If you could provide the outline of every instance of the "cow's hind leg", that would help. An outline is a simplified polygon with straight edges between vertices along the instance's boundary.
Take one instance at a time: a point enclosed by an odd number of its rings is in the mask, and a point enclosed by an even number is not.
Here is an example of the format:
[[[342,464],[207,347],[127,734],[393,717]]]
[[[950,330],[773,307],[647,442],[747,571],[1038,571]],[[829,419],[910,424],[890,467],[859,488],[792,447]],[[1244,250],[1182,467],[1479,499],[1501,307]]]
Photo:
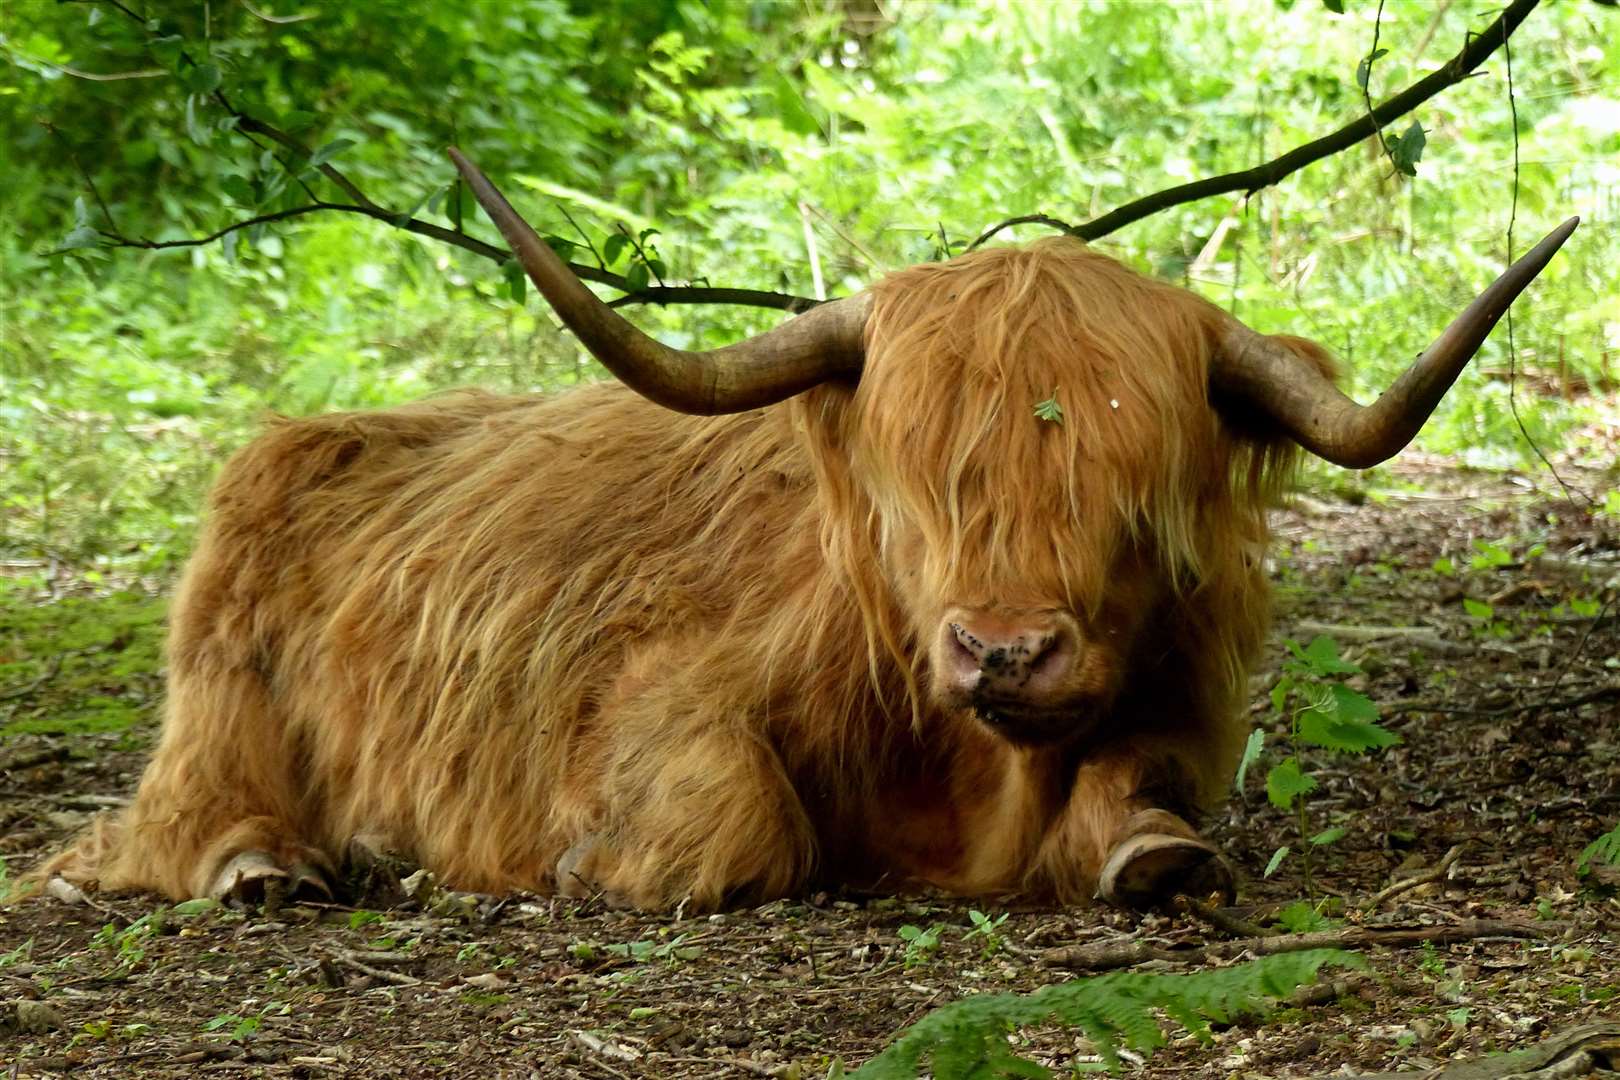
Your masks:
[[[566,895],[604,894],[613,902],[647,908],[668,908],[685,903],[689,910],[709,910],[729,904],[761,901],[790,893],[807,879],[815,858],[815,844],[809,821],[773,749],[746,732],[715,724],[707,730],[678,732],[666,724],[656,731],[637,733],[622,727],[615,730],[616,742],[608,748],[596,811],[575,830],[576,842],[562,856],[556,868],[556,888]]]
[[[100,824],[42,871],[111,891],[135,889],[158,891],[176,900],[200,896],[257,904],[269,895],[329,897],[329,859],[303,838],[309,810],[293,762],[295,750],[259,673],[250,666],[223,664],[218,656],[190,655],[176,649],[164,735],[131,805],[114,819]]]

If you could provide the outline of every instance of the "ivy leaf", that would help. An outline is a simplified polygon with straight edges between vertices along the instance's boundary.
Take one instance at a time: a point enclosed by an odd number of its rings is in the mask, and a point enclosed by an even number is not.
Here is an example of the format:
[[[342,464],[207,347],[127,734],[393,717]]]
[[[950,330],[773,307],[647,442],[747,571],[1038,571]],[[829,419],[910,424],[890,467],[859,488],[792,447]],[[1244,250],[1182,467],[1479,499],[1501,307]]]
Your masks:
[[[1267,777],[1267,795],[1272,805],[1281,810],[1290,810],[1295,799],[1311,792],[1318,786],[1314,778],[1303,774],[1297,759],[1290,756],[1271,769]]]
[[[1056,397],[1056,388],[1050,397],[1037,403],[1034,407],[1034,415],[1041,420],[1052,422],[1061,425],[1063,421],[1063,410]]]
[[[1416,176],[1416,164],[1420,159],[1426,144],[1426,135],[1420,123],[1414,120],[1410,127],[1400,136],[1388,139],[1386,144],[1393,162],[1398,171],[1407,176]]]
[[[1371,67],[1374,62],[1390,51],[1384,48],[1379,48],[1361,60],[1357,66],[1356,80],[1358,85],[1363,91],[1367,91]]]

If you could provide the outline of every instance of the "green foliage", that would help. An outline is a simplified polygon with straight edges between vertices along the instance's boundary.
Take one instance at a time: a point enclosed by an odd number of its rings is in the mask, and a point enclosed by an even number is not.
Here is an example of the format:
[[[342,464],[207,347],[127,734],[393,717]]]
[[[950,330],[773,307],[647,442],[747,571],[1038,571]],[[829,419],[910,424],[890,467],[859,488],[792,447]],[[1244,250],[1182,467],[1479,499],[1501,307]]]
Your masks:
[[[1342,658],[1336,641],[1320,635],[1304,647],[1291,640],[1284,641],[1290,655],[1283,663],[1281,676],[1270,694],[1275,714],[1288,719],[1289,752],[1268,769],[1266,784],[1268,800],[1277,809],[1295,814],[1299,851],[1303,859],[1306,888],[1311,889],[1311,849],[1330,845],[1346,835],[1343,826],[1312,832],[1309,826],[1308,797],[1318,787],[1317,779],[1307,773],[1300,755],[1301,747],[1314,747],[1332,752],[1359,754],[1397,744],[1401,738],[1379,724],[1377,707],[1370,699],[1341,681],[1346,677],[1362,673],[1359,666]],[[1240,767],[1240,775],[1258,755],[1265,735],[1262,728],[1252,733]],[[1275,851],[1264,873],[1269,878],[1294,850],[1290,844]]]
[[[98,597],[68,597],[50,602],[39,595],[35,581],[0,578],[0,734],[122,731],[147,715],[159,692],[165,602],[136,592],[117,592]]]
[[[1004,943],[999,931],[1008,918],[1008,913],[1004,912],[998,916],[992,916],[971,908],[968,913],[972,927],[965,936],[965,940],[982,939],[983,945],[982,955],[987,958],[1000,950]]]
[[[92,939],[93,947],[112,952],[115,966],[106,977],[116,979],[125,978],[145,959],[145,942],[163,930],[167,909],[160,907],[122,927],[107,923]]]
[[[1058,401],[1055,389],[1053,394],[1047,398],[1037,403],[1034,407],[1034,415],[1039,419],[1061,425],[1063,421],[1063,411],[1061,405]]]
[[[897,932],[899,937],[905,942],[904,965],[909,968],[927,963],[937,952],[944,927],[937,924],[926,929],[912,924],[906,924],[901,926]]]
[[[878,23],[834,5],[697,4],[679,0],[518,0],[472,5],[372,0],[310,6],[310,18],[268,22],[248,6],[172,0],[140,22],[110,4],[0,3],[0,54],[13,76],[0,90],[0,143],[9,149],[0,203],[0,455],[0,555],[165,576],[188,551],[205,482],[264,414],[382,406],[462,383],[516,391],[560,387],[600,373],[552,323],[515,271],[400,229],[406,218],[493,238],[441,154],[453,141],[499,179],[555,246],[641,285],[705,283],[812,291],[803,229],[813,223],[829,292],[848,292],[888,269],[956,250],[991,221],[1037,211],[1077,220],[1169,184],[1240,168],[1332,129],[1365,110],[1356,70],[1373,47],[1366,19],[1332,16],[1341,4],[1133,5],[902,5]],[[1499,269],[1509,212],[1510,108],[1496,62],[1389,130],[1390,157],[1343,153],[1258,194],[1226,227],[1227,198],[1174,207],[1100,243],[1110,254],[1204,292],[1261,330],[1308,332],[1342,355],[1352,394],[1383,386],[1451,315],[1461,294]],[[1620,50],[1586,4],[1538,8],[1513,39],[1521,140],[1515,245],[1572,212],[1602,215],[1620,145],[1614,100]],[[1585,227],[1546,272],[1518,329],[1519,369],[1602,382],[1620,309],[1609,271],[1620,259],[1620,233]],[[1482,0],[1435,10],[1424,0],[1388,0],[1382,15],[1376,85],[1400,87],[1448,56],[1493,13]],[[1525,453],[1503,381],[1467,373],[1423,438],[1430,449],[1510,465]],[[779,316],[727,307],[638,307],[641,324],[683,348],[771,326]],[[206,247],[109,250],[107,233],[158,243],[204,236],[249,218],[354,198],[326,170],[336,168],[382,208],[375,217],[317,212],[241,229]],[[1548,445],[1582,412],[1519,388],[1518,409],[1533,436]],[[1497,376],[1508,368],[1504,334],[1489,339],[1476,367]],[[227,105],[291,134],[292,147],[245,129]],[[87,80],[69,72],[143,76]]]
[[[973,996],[936,1009],[906,1030],[892,1045],[849,1075],[855,1080],[913,1080],[927,1071],[937,1080],[990,1080],[997,1077],[1049,1077],[1051,1071],[1014,1053],[1008,1044],[1008,1034],[1025,1025],[1055,1023],[1076,1028],[1091,1041],[1110,1069],[1117,1068],[1121,1046],[1146,1055],[1167,1041],[1158,1013],[1201,1038],[1207,1039],[1209,1021],[1226,1022],[1239,1015],[1255,1013],[1313,980],[1323,966],[1361,967],[1360,957],[1338,950],[1316,950],[1264,957],[1236,966],[1178,975],[1119,972],[1047,986],[1026,995],[1002,994]]]
[[[1591,866],[1594,861],[1613,866],[1620,866],[1620,823],[1615,828],[1597,838],[1583,850],[1577,861],[1577,870],[1580,875],[1585,876],[1591,873]]]

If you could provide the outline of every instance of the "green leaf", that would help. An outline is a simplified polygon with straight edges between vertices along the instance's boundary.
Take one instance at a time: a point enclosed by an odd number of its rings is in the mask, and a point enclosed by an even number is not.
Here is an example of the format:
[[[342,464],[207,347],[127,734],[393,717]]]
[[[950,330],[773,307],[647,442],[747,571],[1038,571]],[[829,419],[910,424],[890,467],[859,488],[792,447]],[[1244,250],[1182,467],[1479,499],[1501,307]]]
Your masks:
[[[316,168],[325,165],[348,148],[356,145],[356,140],[340,137],[327,142],[310,155],[308,166]]]
[[[178,74],[180,82],[186,89],[199,94],[211,93],[221,85],[222,79],[220,68],[211,62],[184,66]]]
[[[170,909],[175,915],[192,916],[220,908],[222,904],[217,900],[206,897],[199,897],[177,903]]]
[[[187,94],[184,112],[185,127],[189,138],[198,145],[206,145],[211,141],[212,132],[203,121],[199,111],[199,106],[206,106],[206,99],[197,94]]]
[[[1338,14],[1344,14],[1344,0],[1322,0],[1324,7],[1331,12]]]
[[[505,280],[508,295],[513,302],[522,304],[525,300],[527,279],[522,266],[514,259],[508,259],[501,264],[501,270]]]
[[[636,262],[629,267],[625,276],[627,289],[631,292],[638,292],[647,288],[650,280],[650,272],[646,264],[642,262]]]
[[[1056,397],[1056,388],[1049,398],[1034,404],[1034,415],[1041,420],[1055,423],[1061,425],[1063,421],[1063,410]]]
[[[1374,62],[1390,51],[1384,48],[1379,48],[1361,60],[1358,65],[1356,75],[1357,84],[1363,91],[1367,90],[1371,67]]]
[[[1117,972],[1048,985],[1027,995],[1001,994],[974,995],[939,1007],[908,1028],[887,1048],[849,1075],[857,1080],[912,1080],[927,1073],[937,1080],[994,1080],[999,1077],[1049,1077],[1048,1069],[1011,1052],[1008,1031],[1027,1025],[1062,1023],[1088,1038],[1104,1062],[1116,1065],[1122,1045],[1146,1053],[1167,1043],[1161,1015],[1208,1042],[1210,1019],[1229,1022],[1238,1016],[1262,1011],[1266,1002],[1287,997],[1298,987],[1314,980],[1324,965],[1365,967],[1359,957],[1334,949],[1266,956],[1237,966],[1178,975],[1138,972]]]
[[[574,252],[580,249],[582,245],[564,238],[552,235],[544,235],[543,240],[558,256],[566,261],[572,258]]]
[[[183,39],[178,35],[169,34],[150,38],[147,45],[154,57],[162,65],[172,71],[178,72],[183,50]]]
[[[607,238],[603,244],[602,251],[604,262],[610,267],[617,263],[621,255],[629,245],[629,238],[622,234],[615,233]]]
[[[777,72],[773,88],[773,94],[779,118],[786,129],[801,136],[813,136],[820,134],[820,126],[815,117],[806,106],[802,92],[785,73]]]
[[[257,205],[257,196],[251,183],[241,176],[235,175],[227,175],[220,182],[220,189],[237,205],[250,208]]]
[[[1426,134],[1418,121],[1414,120],[1410,127],[1400,136],[1388,139],[1387,144],[1392,160],[1398,171],[1408,176],[1416,176],[1416,164],[1420,160],[1426,144]]]
[[[88,226],[79,226],[71,231],[54,251],[56,253],[86,248],[100,247],[101,236],[95,229]]]
[[[1341,659],[1338,644],[1333,638],[1320,634],[1302,649],[1294,640],[1285,640],[1285,645],[1308,673],[1318,678],[1333,675],[1361,673],[1362,669],[1354,663]]]
[[[1465,597],[1462,602],[1466,613],[1472,618],[1483,621],[1490,620],[1494,614],[1494,608],[1488,603]]]
[[[1263,872],[1263,878],[1268,878],[1272,876],[1291,852],[1291,848],[1287,845],[1283,845],[1274,852]]]
[[[1314,846],[1325,846],[1336,842],[1348,833],[1346,828],[1336,826],[1321,831],[1309,838],[1309,843]]]
[[[1302,742],[1337,752],[1360,753],[1373,749],[1381,749],[1401,742],[1401,737],[1376,723],[1378,712],[1376,705],[1364,695],[1341,684],[1331,684],[1322,705],[1301,713],[1298,728],[1298,737]]]
[[[1264,730],[1257,728],[1250,733],[1238,765],[1234,782],[1234,790],[1241,793],[1245,785],[1247,769],[1259,758],[1264,746],[1266,735]]]
[[[1595,861],[1610,865],[1620,865],[1620,824],[1612,830],[1600,836],[1583,850],[1577,861],[1577,871],[1582,877],[1590,873],[1591,864]]]
[[[410,222],[429,202],[433,200],[443,192],[443,186],[431,189],[425,194],[413,205],[408,209],[398,214],[394,219],[395,226],[402,228]]]
[[[1291,808],[1295,799],[1311,792],[1318,786],[1314,778],[1303,774],[1297,758],[1289,757],[1270,769],[1267,776],[1267,795],[1272,805],[1281,810],[1287,810]]]

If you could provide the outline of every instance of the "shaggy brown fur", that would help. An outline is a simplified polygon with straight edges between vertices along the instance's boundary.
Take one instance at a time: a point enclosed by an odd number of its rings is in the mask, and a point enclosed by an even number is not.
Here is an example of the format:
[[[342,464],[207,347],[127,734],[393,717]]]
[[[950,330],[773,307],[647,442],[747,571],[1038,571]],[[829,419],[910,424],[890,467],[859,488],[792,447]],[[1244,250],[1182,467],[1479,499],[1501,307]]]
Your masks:
[[[1124,820],[1139,809],[1207,803],[1229,778],[1242,736],[1236,709],[1266,621],[1264,505],[1288,462],[1285,448],[1239,435],[1208,404],[1207,368],[1221,315],[1191,293],[1146,279],[1072,241],[1055,240],[909,269],[877,284],[866,368],[858,386],[824,385],[783,406],[718,419],[675,416],[613,384],[531,399],[467,393],[389,411],[277,422],[222,471],[206,529],[173,606],[167,723],[134,803],[42,869],[73,881],[187,897],[205,892],[233,854],[259,849],[282,863],[336,864],[355,837],[410,855],[458,888],[555,889],[557,861],[636,904],[706,906],[789,893],[811,882],[925,881],[965,893],[1019,888],[1087,900]],[[948,606],[1062,609],[1119,658],[1113,707],[1076,718],[1073,736],[1048,746],[1015,746],[931,694],[926,646]],[[1063,422],[1037,419],[1033,404],[1056,395]]]

